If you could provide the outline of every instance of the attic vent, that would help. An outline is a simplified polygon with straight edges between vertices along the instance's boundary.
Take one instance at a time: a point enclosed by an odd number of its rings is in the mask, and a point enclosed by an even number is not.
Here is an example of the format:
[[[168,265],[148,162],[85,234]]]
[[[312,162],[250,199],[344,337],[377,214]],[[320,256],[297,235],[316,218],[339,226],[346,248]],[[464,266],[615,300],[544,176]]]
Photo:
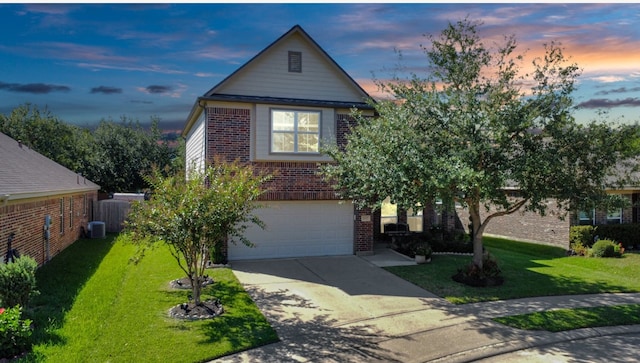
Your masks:
[[[302,53],[300,52],[289,51],[288,54],[288,71],[290,72],[294,72],[301,73],[302,69]]]

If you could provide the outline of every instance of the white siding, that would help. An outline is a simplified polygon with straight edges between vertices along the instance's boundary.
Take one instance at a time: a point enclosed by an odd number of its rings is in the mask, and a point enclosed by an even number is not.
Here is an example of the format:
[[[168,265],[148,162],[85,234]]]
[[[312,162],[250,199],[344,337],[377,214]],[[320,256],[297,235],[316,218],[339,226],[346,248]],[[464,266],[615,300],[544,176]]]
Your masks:
[[[286,161],[331,161],[330,157],[318,154],[302,154],[298,155],[292,154],[271,154],[270,149],[271,135],[270,110],[275,109],[303,110],[314,111],[321,111],[321,142],[326,143],[330,142],[335,143],[336,137],[336,128],[335,113],[334,109],[328,108],[295,107],[283,105],[262,105],[256,105],[255,128],[255,160]]]
[[[312,46],[299,34],[294,34],[289,38],[275,45],[262,54],[260,58],[255,60],[249,64],[219,89],[215,93],[240,95],[336,101],[363,102],[363,95],[358,91],[347,77],[340,71],[321,53]],[[302,73],[288,72],[288,51],[302,52]]]
[[[204,111],[198,119],[190,131],[186,138],[185,148],[187,173],[193,168],[198,171],[204,171],[205,161],[205,151],[206,147],[205,136],[205,122]]]

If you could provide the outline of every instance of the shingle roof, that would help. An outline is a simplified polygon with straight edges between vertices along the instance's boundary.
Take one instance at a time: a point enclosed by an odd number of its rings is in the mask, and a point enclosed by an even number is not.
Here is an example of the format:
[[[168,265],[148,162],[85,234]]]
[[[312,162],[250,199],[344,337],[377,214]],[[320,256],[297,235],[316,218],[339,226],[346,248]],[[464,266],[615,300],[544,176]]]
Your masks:
[[[99,190],[99,186],[70,170],[0,132],[0,198],[11,200],[54,195],[77,192]]]

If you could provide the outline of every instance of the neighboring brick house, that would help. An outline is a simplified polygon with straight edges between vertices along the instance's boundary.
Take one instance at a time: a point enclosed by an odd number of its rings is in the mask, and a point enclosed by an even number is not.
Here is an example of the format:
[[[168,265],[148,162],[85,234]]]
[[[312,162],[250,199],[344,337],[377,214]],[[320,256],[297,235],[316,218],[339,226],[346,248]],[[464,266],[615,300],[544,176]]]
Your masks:
[[[640,191],[636,188],[630,188],[619,190],[608,190],[609,194],[619,194],[629,199],[630,203],[627,207],[613,211],[595,210],[566,213],[558,210],[555,200],[548,200],[548,210],[544,217],[534,212],[518,211],[510,215],[503,216],[493,219],[486,228],[485,234],[511,238],[520,240],[557,246],[569,250],[569,232],[571,226],[580,225],[624,224],[639,223],[640,211],[638,204],[640,197]],[[466,231],[469,218],[467,209],[458,208],[456,211]]]
[[[370,254],[373,250],[373,219],[369,210],[357,210],[351,202],[340,201],[333,188],[318,175],[319,164],[331,162],[329,157],[320,153],[319,144],[324,143],[344,143],[344,134],[348,132],[351,109],[356,108],[373,116],[373,108],[366,103],[370,96],[299,26],[295,26],[202,96],[197,99],[188,117],[182,134],[186,139],[186,164],[201,170],[216,155],[231,160],[238,159],[275,175],[267,184],[263,200],[267,208],[258,209],[257,213],[267,226],[266,231],[252,226],[244,235],[257,246],[249,248],[241,244],[228,244],[228,260],[354,254]]]
[[[96,201],[99,186],[4,134],[0,133],[0,259],[4,260],[7,253],[8,243],[11,235],[12,249],[16,249],[19,254],[31,256],[41,265],[77,240],[90,219],[92,204]],[[48,215],[50,221],[47,239],[44,228]]]

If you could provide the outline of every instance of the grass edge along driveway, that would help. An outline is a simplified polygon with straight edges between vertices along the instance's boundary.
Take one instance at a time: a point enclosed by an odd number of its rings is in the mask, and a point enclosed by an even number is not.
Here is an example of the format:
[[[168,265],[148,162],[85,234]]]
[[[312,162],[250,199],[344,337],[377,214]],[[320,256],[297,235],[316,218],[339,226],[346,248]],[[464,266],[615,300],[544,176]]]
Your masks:
[[[640,254],[628,253],[619,258],[588,258],[577,256],[566,256],[565,251],[560,248],[490,237],[484,237],[485,247],[497,258],[505,279],[505,284],[499,287],[483,288],[469,287],[455,282],[451,278],[457,269],[470,262],[471,256],[434,255],[431,263],[423,265],[387,267],[387,270],[455,304],[460,304],[541,296],[633,292],[640,292]],[[633,313],[639,307],[632,305],[576,309],[565,309],[493,319],[503,324],[518,328],[558,331],[600,326],[638,324],[638,319],[633,317]]]
[[[128,262],[136,248],[110,235],[105,239],[79,240],[38,270],[37,278],[40,295],[34,299],[26,314],[35,321],[33,352],[21,360],[26,362],[69,361],[105,361],[116,362],[149,361],[186,362],[204,361],[277,341],[278,336],[230,270],[226,268],[209,270],[215,283],[204,290],[203,299],[220,298],[226,313],[216,319],[197,321],[182,321],[170,318],[167,313],[171,307],[186,301],[190,290],[174,290],[169,287],[169,281],[184,276],[165,246],[150,250],[138,265]]]

